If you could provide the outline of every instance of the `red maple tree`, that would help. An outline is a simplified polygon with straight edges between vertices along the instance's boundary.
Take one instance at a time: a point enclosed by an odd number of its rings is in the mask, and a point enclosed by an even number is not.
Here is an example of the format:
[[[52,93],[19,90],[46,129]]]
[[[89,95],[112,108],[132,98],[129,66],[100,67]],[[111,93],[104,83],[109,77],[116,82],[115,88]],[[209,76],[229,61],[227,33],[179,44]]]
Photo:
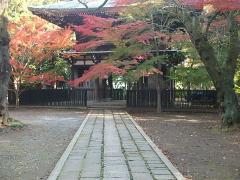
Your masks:
[[[84,75],[79,78],[76,79],[70,82],[70,85],[75,86],[80,86],[78,85],[86,81],[97,78],[106,79],[107,79],[110,74],[124,75],[124,70],[117,67],[112,64],[108,63],[99,63],[101,64],[97,64],[91,67],[90,68],[90,69],[84,72]]]
[[[85,51],[89,51],[93,50],[98,47],[104,45],[108,43],[114,44],[115,46],[119,46],[123,41],[127,41],[129,40],[134,41],[137,43],[141,43],[146,45],[150,45],[150,41],[157,36],[163,40],[163,39],[167,41],[167,35],[163,33],[157,32],[151,32],[152,26],[147,22],[139,21],[127,23],[122,23],[119,20],[111,18],[103,18],[97,17],[93,15],[84,15],[84,25],[74,26],[74,30],[82,35],[82,39],[81,39],[74,45],[74,49],[81,52]],[[135,61],[137,56],[145,57],[145,54],[139,54],[137,48],[136,51],[129,54],[132,54],[127,58],[132,60],[124,63],[120,63],[119,67],[116,62],[112,61],[108,61],[107,68],[101,68],[107,64],[103,62],[104,65],[96,65],[88,71],[85,72],[82,77],[76,79],[69,84],[77,86],[81,83],[98,77],[103,78],[108,76],[101,76],[101,74],[107,74],[119,72],[121,65],[122,70],[121,74],[126,71],[123,69],[127,69],[141,62],[139,61]],[[66,54],[65,57],[68,58],[72,57],[76,58],[74,54],[72,55]],[[86,37],[92,40],[85,42],[84,40]]]
[[[72,32],[70,29],[50,28],[48,23],[40,18],[34,17],[22,17],[19,21],[15,22],[11,22],[8,27],[11,38],[10,45],[10,61],[12,72],[12,86],[14,91],[16,95],[16,105],[19,106],[19,96],[21,92],[21,86],[23,83],[27,84],[36,83],[47,84],[55,82],[59,80],[63,80],[63,77],[59,76],[55,73],[52,72],[36,73],[36,70],[41,63],[45,61],[49,60],[60,50],[64,48],[68,48],[72,46],[72,42],[71,38]]]
[[[149,45],[152,43],[154,38],[159,38],[162,42],[166,42],[166,44],[170,44],[171,42],[182,41],[190,39],[189,35],[181,33],[171,34],[161,33],[163,32],[152,31],[152,24],[148,22],[140,21],[133,22],[127,23],[119,23],[118,19],[108,18],[103,18],[92,15],[84,15],[84,25],[74,26],[74,30],[82,34],[83,37],[92,37],[90,41],[84,42],[78,41],[74,47],[75,51],[84,51],[93,50],[98,47],[110,42],[118,46],[121,41],[130,39],[142,44]],[[223,7],[228,7],[230,2],[233,2],[236,9],[239,4],[239,2],[235,0],[233,1],[227,1],[219,5],[219,1],[215,0],[181,0],[180,3],[186,7],[201,9],[205,7],[213,7],[219,10],[217,11],[226,10],[233,10],[233,7],[223,9]],[[97,77],[95,71],[89,71],[96,75],[89,76],[89,72],[79,79],[76,79],[76,82],[82,82],[83,78],[85,81],[90,80],[90,77]],[[125,6],[132,3],[137,2],[133,0],[118,0],[116,4],[118,6]],[[125,64],[124,68],[128,68],[137,65],[137,63],[133,63],[136,57],[132,57],[133,62]],[[96,72],[104,71],[104,69],[97,70],[100,66],[95,67]]]
[[[200,59],[204,65],[218,93],[218,100],[221,108],[222,118],[222,126],[228,126],[240,123],[240,109],[234,87],[234,77],[236,70],[240,50],[239,47],[239,21],[240,0],[179,0],[173,2],[162,8],[159,8],[161,18],[164,18],[164,15],[171,13],[172,19],[176,20],[181,23],[184,30],[189,36],[189,41],[198,54]],[[159,30],[167,30],[163,28]]]
[[[229,125],[240,122],[240,113],[237,98],[233,88],[234,84],[233,80],[236,69],[236,63],[239,56],[239,35],[238,31],[239,27],[239,18],[240,0],[177,0],[175,1],[169,1],[164,8],[158,7],[160,8],[156,11],[163,12],[157,15],[162,17],[159,19],[168,17],[167,15],[171,14],[171,17],[174,21],[177,20],[182,24],[182,27],[187,35],[186,36],[180,33],[175,35],[167,30],[166,28],[172,28],[162,26],[158,30],[168,34],[165,35],[160,35],[162,39],[166,38],[169,46],[169,41],[180,41],[188,39],[191,41],[193,46],[197,51],[201,60],[205,66],[209,74],[213,81],[213,83],[218,92],[220,104],[221,104],[223,117],[223,125]],[[91,31],[92,35],[96,36],[97,40],[112,40],[115,42],[121,42],[121,39],[130,40],[134,39],[143,43],[148,44],[153,36],[152,35],[150,30],[146,30],[149,34],[138,33],[137,30],[142,30],[149,25],[147,22],[139,22],[145,25],[137,27],[138,22],[134,22],[136,23],[114,26],[108,30],[99,28]],[[117,0],[118,4],[130,3],[133,1]],[[223,46],[227,46],[220,53],[227,53],[221,57],[219,57],[220,52],[218,48],[222,48]],[[140,1],[138,5],[142,5]],[[170,24],[163,24],[168,26]],[[128,60],[131,58],[125,58]]]

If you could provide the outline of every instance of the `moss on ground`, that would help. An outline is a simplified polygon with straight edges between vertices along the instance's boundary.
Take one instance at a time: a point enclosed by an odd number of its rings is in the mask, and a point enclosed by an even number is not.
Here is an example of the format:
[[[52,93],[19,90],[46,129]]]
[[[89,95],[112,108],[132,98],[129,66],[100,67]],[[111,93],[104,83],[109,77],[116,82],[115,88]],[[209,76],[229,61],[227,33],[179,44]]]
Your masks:
[[[9,120],[9,124],[8,127],[15,129],[20,128],[22,128],[26,125],[21,122],[15,119],[10,118]]]

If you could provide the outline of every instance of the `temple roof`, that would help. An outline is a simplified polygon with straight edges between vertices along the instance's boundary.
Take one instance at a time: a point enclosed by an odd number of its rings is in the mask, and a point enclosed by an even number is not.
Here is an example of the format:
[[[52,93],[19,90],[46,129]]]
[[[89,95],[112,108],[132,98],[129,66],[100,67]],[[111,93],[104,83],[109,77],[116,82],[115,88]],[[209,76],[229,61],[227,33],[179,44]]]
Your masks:
[[[87,51],[83,52],[71,51],[64,51],[62,52],[62,56],[66,58],[64,59],[72,59],[76,62],[75,63],[80,61],[93,60],[93,56],[95,56],[97,61],[98,59],[99,61],[108,59],[107,56],[115,52],[111,50],[104,50],[102,51]],[[185,57],[182,51],[175,49],[171,50],[152,50],[149,52],[155,55],[157,54],[157,52],[161,55],[166,55],[170,57],[170,60],[163,62],[162,63],[162,64],[166,64],[168,66],[176,66],[183,62],[185,58]]]
[[[78,2],[78,0],[70,0],[72,1],[66,0],[68,1],[61,1],[59,2],[46,5],[32,6],[29,7],[36,8],[55,9],[60,9],[58,10],[65,9],[77,9],[75,8],[82,9],[86,9],[85,6]],[[105,0],[95,0],[88,3],[87,4],[90,10],[91,9],[96,8],[100,6],[104,1]],[[113,0],[109,0],[105,6],[103,7],[114,7],[114,2]]]
[[[83,23],[82,20],[82,15],[86,14],[90,15],[94,15],[102,17],[112,17],[117,15],[116,11],[114,11],[114,0],[109,0],[106,5],[102,8],[98,10],[95,9],[100,6],[103,2],[105,0],[96,0],[92,1],[87,4],[89,8],[85,8],[85,6],[79,3],[78,0],[73,0],[71,1],[63,1],[51,4],[46,5],[34,6],[30,6],[28,9],[34,14],[48,21],[61,27],[62,27],[66,26],[70,24],[75,25],[80,25]]]

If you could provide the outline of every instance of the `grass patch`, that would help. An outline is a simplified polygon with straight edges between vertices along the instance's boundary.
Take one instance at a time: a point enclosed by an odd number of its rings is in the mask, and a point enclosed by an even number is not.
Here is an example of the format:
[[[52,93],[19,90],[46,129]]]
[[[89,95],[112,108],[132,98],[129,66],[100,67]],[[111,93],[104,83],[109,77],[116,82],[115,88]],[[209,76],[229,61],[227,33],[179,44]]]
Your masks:
[[[233,133],[238,132],[240,131],[240,127],[238,126],[227,127],[223,127],[219,126],[220,127],[216,127],[212,128],[212,131],[215,133],[219,134],[224,133],[229,134]]]
[[[11,118],[9,119],[9,123],[8,127],[15,129],[16,129],[22,128],[26,125],[21,122],[17,120]]]

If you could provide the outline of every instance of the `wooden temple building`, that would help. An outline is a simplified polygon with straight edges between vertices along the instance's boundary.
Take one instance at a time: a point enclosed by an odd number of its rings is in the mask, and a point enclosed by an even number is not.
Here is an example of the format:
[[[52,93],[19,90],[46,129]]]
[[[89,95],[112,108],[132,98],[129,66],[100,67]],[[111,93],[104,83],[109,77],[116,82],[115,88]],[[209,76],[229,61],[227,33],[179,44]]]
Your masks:
[[[96,0],[92,1],[88,4],[89,8],[87,9],[81,4],[76,0],[70,1],[61,1],[57,3],[47,5],[37,6],[32,6],[28,8],[33,14],[38,16],[60,27],[66,27],[70,25],[83,25],[83,15],[93,15],[104,18],[113,17],[117,17],[118,13],[114,9],[114,4],[112,0],[111,0],[102,8],[96,11],[95,12],[95,8],[99,6],[103,1]],[[72,58],[67,60],[71,63],[71,80],[79,77],[91,66],[100,62],[104,60],[107,55],[112,52],[111,45],[106,45],[98,48],[94,51],[77,52],[73,50],[64,53],[74,54],[78,54],[78,58]],[[97,98],[99,99],[108,98],[112,98],[112,92],[113,88],[111,75],[108,80],[102,80],[98,79],[87,82],[83,85],[78,87],[84,88],[93,89]],[[161,49],[163,50],[158,51],[162,54],[166,54],[173,55],[173,60],[175,57],[174,63],[166,64],[168,63],[162,65],[163,77],[163,89],[174,89],[174,81],[168,78],[170,72],[170,68],[178,63],[184,59],[179,57],[177,51],[167,50]],[[156,89],[156,80],[154,76],[147,77],[143,77],[136,85],[131,88],[142,89]],[[75,31],[76,39],[78,41],[82,40],[82,35]],[[110,93],[106,93],[110,91]]]

